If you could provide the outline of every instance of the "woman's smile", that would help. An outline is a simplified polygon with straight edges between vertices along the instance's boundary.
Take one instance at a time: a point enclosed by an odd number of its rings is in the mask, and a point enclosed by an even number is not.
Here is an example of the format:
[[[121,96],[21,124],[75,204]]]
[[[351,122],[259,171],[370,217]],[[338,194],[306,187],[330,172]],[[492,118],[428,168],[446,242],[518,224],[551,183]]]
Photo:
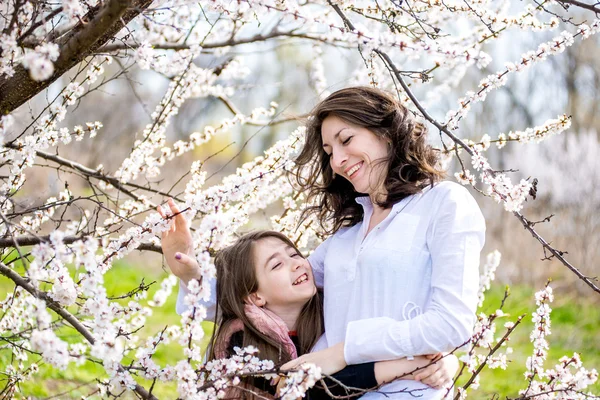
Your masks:
[[[334,115],[330,115],[324,119],[321,130],[323,150],[329,156],[330,166],[334,173],[341,176],[351,182],[357,192],[376,196],[382,189],[386,174],[389,149],[386,140],[376,135],[367,128],[354,125]]]
[[[364,164],[364,161],[362,161],[349,168],[346,172],[346,176],[350,179],[352,179]]]

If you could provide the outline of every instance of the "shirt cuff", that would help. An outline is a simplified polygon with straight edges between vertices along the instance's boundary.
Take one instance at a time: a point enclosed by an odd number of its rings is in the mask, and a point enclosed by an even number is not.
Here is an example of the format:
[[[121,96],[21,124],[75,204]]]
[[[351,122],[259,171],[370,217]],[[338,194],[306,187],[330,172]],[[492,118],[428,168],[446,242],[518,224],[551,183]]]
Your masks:
[[[176,303],[176,313],[180,315],[187,311],[189,307],[185,304],[185,296],[190,293],[187,287],[181,278],[179,281],[179,288],[178,295]]]

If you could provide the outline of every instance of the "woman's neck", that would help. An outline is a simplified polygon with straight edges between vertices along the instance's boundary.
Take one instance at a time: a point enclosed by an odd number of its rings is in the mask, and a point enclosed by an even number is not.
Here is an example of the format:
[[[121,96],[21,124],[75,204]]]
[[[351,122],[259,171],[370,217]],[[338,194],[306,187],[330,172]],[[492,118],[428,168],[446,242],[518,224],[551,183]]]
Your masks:
[[[370,200],[373,205],[375,211],[381,211],[385,209],[378,205],[381,202],[385,202],[387,199],[387,191],[383,185],[381,185],[376,189],[369,193]]]

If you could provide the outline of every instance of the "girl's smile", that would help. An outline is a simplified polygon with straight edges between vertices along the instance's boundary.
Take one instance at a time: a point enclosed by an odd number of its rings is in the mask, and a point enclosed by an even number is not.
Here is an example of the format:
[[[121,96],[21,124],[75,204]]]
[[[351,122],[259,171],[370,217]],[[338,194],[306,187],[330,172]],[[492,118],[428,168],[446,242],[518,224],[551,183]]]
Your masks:
[[[314,295],[316,291],[311,268],[307,260],[288,244],[275,237],[267,237],[254,242],[253,255],[255,260],[256,276],[258,283],[258,290],[250,296],[256,305],[265,307],[273,311],[285,309],[289,311],[299,311]]]
[[[306,273],[301,274],[293,283],[294,286],[299,285],[304,283],[309,282],[308,274]]]

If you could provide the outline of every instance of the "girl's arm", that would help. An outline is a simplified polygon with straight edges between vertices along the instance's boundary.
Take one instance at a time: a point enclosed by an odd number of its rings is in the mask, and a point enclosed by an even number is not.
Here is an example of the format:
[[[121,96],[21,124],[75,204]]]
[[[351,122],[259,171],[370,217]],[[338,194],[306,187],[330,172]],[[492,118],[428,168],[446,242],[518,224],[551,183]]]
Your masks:
[[[342,370],[318,382],[309,392],[309,399],[314,400],[331,400],[331,395],[343,397],[349,396],[358,397],[396,379],[417,380],[435,389],[448,387],[457,371],[459,366],[458,360],[454,355],[450,354],[443,357],[436,355],[432,357],[418,356],[411,360],[404,359],[361,364],[347,366]]]
[[[374,373],[378,385],[398,379],[405,379],[418,380],[432,387],[444,386],[454,375],[458,369],[458,360],[453,354],[440,358],[437,354],[433,356],[419,356],[410,361],[405,358],[378,362],[375,365]],[[335,376],[338,372],[346,370],[352,366],[347,366],[343,356],[343,343],[339,343],[324,350],[306,354],[283,365],[281,370],[293,369],[305,363],[312,363],[320,367],[323,374]]]
[[[200,270],[193,251],[193,242],[188,222],[182,214],[179,208],[172,199],[168,199],[168,205],[173,216],[174,214],[170,229],[162,233],[161,240],[161,245],[164,257],[172,273],[180,279],[179,291],[176,306],[176,313],[181,314],[190,308],[190,304],[186,304],[185,297],[189,292],[186,286],[190,280],[196,279],[202,282]],[[210,286],[210,299],[202,303],[207,309],[207,319],[214,319],[216,307],[216,279],[211,279],[208,283]],[[167,215],[161,206],[156,209],[162,217],[166,218]]]
[[[417,380],[435,389],[439,389],[448,386],[457,372],[459,367],[459,362],[457,357],[451,353],[444,356],[439,355],[429,356],[417,356],[412,360],[403,359],[395,360],[383,361],[375,363],[375,375],[378,385],[385,384],[397,379]]]
[[[169,230],[162,232],[161,239],[161,247],[166,261],[173,274],[179,277],[185,285],[192,279],[201,279],[200,269],[195,259],[192,236],[189,228],[189,224],[179,208],[172,199],[168,199],[168,204],[173,220]],[[157,210],[162,217],[166,219],[167,215],[161,206],[157,206]]]

